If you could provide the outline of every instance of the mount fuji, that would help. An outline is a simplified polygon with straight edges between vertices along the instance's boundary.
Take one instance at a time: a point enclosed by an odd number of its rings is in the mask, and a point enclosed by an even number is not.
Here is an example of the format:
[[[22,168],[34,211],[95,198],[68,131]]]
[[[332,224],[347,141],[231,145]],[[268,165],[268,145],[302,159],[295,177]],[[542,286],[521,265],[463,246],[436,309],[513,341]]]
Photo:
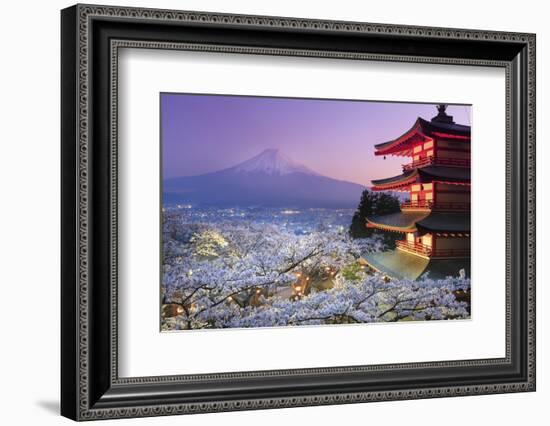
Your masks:
[[[351,208],[357,207],[362,191],[366,188],[361,185],[324,176],[295,161],[276,149],[267,149],[256,156],[229,168],[201,175],[172,178],[163,181],[163,191],[164,203],[187,203],[212,206],[244,206]]]

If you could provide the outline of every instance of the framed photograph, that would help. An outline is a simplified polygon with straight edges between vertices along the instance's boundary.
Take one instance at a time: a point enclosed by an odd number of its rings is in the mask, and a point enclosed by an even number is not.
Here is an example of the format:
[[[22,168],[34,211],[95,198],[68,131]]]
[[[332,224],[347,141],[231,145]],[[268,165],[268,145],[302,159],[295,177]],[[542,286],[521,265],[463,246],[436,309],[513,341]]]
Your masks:
[[[535,35],[515,33],[85,5],[78,5],[62,10],[62,313],[62,415],[75,420],[84,420],[530,391],[535,391]]]

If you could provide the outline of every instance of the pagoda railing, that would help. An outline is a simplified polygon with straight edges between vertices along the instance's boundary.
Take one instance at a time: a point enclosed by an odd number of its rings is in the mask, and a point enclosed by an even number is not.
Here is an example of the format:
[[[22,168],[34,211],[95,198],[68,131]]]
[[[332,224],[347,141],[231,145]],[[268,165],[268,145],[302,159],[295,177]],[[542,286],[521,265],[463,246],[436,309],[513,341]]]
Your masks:
[[[431,165],[438,165],[456,167],[470,167],[470,159],[451,158],[447,158],[437,157],[429,156],[431,157],[426,157],[408,164],[402,165],[403,171],[408,171],[413,169]]]
[[[460,249],[456,248],[450,249],[440,249],[438,248],[432,252],[431,258],[460,258],[469,257],[471,252],[469,248],[467,249]]]
[[[472,205],[468,202],[439,202],[439,201],[434,204],[433,203],[432,209],[435,210],[442,210],[463,211],[470,211]]]
[[[435,203],[431,200],[418,200],[416,201],[408,201],[401,203],[401,209],[404,210],[425,209],[430,210],[462,211],[469,211],[471,206],[470,203],[464,202],[435,202]]]
[[[433,205],[434,205],[433,201],[429,200],[418,200],[416,201],[408,201],[401,203],[401,209],[432,209]]]
[[[421,243],[415,242],[411,242],[404,240],[397,240],[396,243],[396,247],[405,251],[410,252],[421,255],[427,256],[431,256],[432,252],[431,247]]]
[[[470,248],[451,248],[445,249],[441,248],[433,249],[429,246],[418,242],[411,242],[404,240],[400,240],[395,242],[398,249],[415,254],[432,258],[457,258],[466,257],[470,256]]]

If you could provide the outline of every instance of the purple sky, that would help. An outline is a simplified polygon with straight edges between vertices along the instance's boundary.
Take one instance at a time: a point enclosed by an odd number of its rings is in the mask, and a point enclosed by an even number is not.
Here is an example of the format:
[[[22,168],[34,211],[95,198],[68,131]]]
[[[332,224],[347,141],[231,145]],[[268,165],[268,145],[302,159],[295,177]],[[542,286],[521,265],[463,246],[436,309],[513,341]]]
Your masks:
[[[227,168],[250,158],[269,148],[278,148],[289,157],[326,176],[370,186],[370,180],[396,175],[402,171],[400,165],[411,160],[403,157],[374,157],[374,145],[398,137],[412,126],[418,116],[429,120],[438,113],[434,104],[401,103],[253,97],[175,94],[162,93],[161,98],[161,113],[163,164],[163,178],[202,174]],[[470,106],[450,105],[446,111],[457,123],[470,125]]]

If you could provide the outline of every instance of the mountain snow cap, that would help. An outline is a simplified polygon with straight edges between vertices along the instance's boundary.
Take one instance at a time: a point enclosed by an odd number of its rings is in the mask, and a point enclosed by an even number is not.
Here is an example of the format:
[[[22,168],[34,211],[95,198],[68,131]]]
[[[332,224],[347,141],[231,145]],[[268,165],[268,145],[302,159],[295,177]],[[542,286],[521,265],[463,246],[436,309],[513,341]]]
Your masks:
[[[318,174],[305,166],[293,160],[277,149],[266,149],[256,156],[237,165],[233,169],[238,172],[249,172],[264,173],[272,175],[284,175],[294,173],[302,173],[314,175],[318,175]]]

